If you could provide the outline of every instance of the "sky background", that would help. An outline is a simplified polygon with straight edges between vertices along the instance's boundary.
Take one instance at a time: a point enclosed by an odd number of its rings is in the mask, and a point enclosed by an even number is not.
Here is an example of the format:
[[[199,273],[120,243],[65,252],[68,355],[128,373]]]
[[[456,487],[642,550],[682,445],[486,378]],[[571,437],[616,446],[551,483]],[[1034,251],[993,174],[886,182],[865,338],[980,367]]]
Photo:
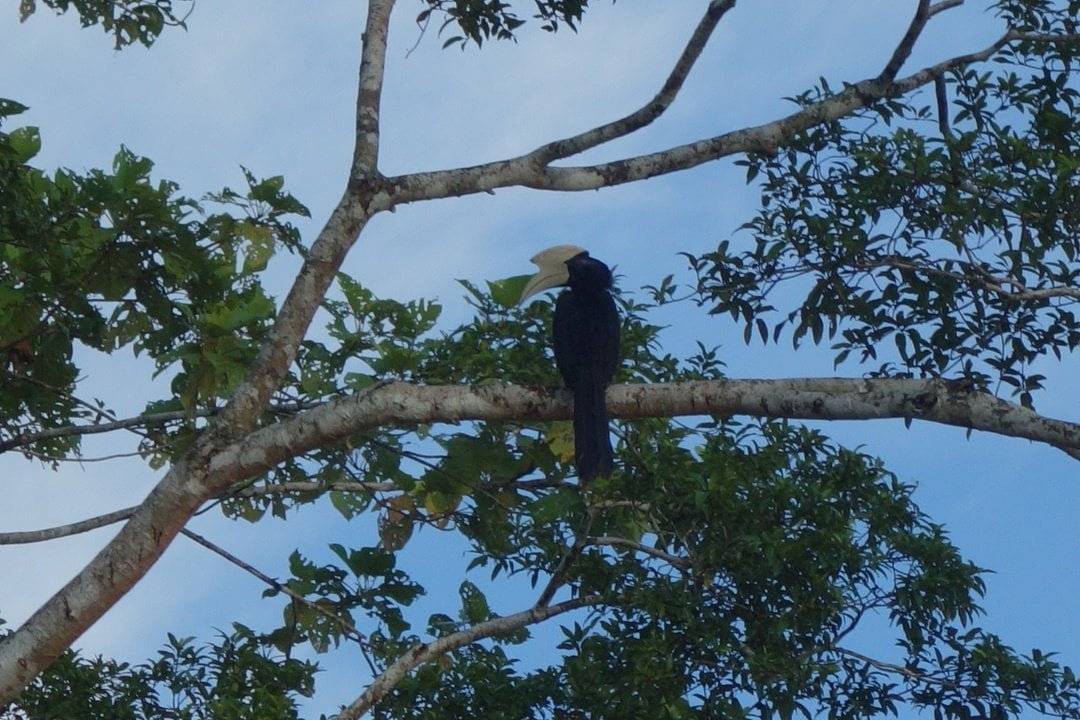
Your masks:
[[[75,16],[55,17],[44,9],[20,26],[14,3],[0,13],[0,94],[32,108],[10,124],[40,126],[44,143],[38,167],[107,168],[121,143],[156,162],[155,176],[175,180],[190,197],[242,183],[241,164],[260,176],[284,174],[287,188],[313,211],[301,226],[309,243],[340,194],[351,150],[359,39],[366,6],[357,0],[308,3],[252,0],[197,4],[186,31],[167,32],[150,51],[137,46],[118,53],[100,29],[80,30]],[[597,2],[578,33],[522,28],[520,42],[444,51],[433,31],[418,41],[419,0],[400,0],[392,21],[384,96],[381,168],[386,175],[497,160],[623,115],[644,103],[660,86],[705,6],[704,0]],[[748,243],[735,229],[754,212],[758,192],[743,183],[743,171],[726,159],[687,172],[599,192],[568,194],[516,190],[405,207],[372,220],[346,261],[344,269],[383,297],[439,299],[447,327],[469,316],[456,278],[477,281],[531,272],[528,257],[552,243],[578,243],[620,269],[623,289],[654,283],[668,273],[687,278],[679,251],[705,252],[724,239]],[[880,456],[901,479],[919,484],[915,499],[930,516],[946,526],[967,558],[991,570],[982,624],[1025,653],[1033,647],[1061,651],[1067,664],[1080,660],[1080,579],[1077,526],[1080,519],[1080,476],[1075,461],[1047,446],[916,422],[909,431],[898,421],[823,424],[832,438]],[[895,0],[745,0],[724,18],[673,107],[654,126],[573,161],[614,159],[777,118],[792,108],[785,100],[825,76],[834,86],[877,74],[906,27],[915,3]],[[168,631],[205,638],[236,619],[260,629],[277,620],[281,602],[260,600],[261,583],[180,537],[144,580],[78,642],[84,650],[137,661],[152,656]],[[161,476],[136,460],[68,466],[54,472],[8,453],[0,457],[0,532],[58,525],[138,503]],[[251,525],[207,513],[191,526],[270,575],[287,575],[286,556],[296,547],[317,560],[330,560],[325,543],[355,536],[354,547],[372,543],[374,529],[369,519],[347,523],[325,504]],[[831,353],[788,345],[743,345],[741,326],[681,305],[662,317],[673,354],[690,348],[695,339],[720,344],[731,377],[833,376]],[[40,545],[0,547],[0,616],[16,626],[80,568],[116,532],[114,527]],[[85,396],[103,397],[120,416],[134,414],[167,390],[135,357],[81,354]],[[409,544],[402,561],[429,590],[416,615],[458,609],[456,590],[464,548],[427,534]],[[982,48],[1001,31],[981,1],[935,19],[907,67]],[[307,713],[331,712],[360,693],[367,675],[356,651],[348,648],[319,659],[325,669]],[[1035,398],[1041,413],[1078,421],[1076,357],[1040,367],[1051,390]],[[525,587],[511,582],[489,596],[496,612],[511,613],[531,604]],[[266,284],[281,297],[296,266],[295,257],[276,258]],[[87,456],[132,449],[132,435],[87,439]],[[527,651],[540,660],[553,648],[554,627],[539,633]],[[865,650],[889,654],[868,635]],[[840,372],[855,376],[861,369],[848,363]]]

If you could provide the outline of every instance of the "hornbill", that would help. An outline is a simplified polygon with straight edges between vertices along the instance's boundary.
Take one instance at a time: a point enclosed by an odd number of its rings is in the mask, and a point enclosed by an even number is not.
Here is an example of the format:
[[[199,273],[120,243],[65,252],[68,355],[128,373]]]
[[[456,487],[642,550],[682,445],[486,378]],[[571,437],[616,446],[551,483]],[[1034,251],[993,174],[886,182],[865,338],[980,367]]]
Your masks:
[[[619,363],[619,317],[611,291],[612,273],[606,264],[592,257],[582,248],[572,245],[557,245],[535,255],[531,260],[539,269],[523,289],[520,302],[545,289],[562,286],[569,287],[557,297],[553,322],[554,353],[558,370],[574,397],[575,462],[580,480],[586,482],[598,475],[610,474],[614,462],[605,397],[605,390]]]

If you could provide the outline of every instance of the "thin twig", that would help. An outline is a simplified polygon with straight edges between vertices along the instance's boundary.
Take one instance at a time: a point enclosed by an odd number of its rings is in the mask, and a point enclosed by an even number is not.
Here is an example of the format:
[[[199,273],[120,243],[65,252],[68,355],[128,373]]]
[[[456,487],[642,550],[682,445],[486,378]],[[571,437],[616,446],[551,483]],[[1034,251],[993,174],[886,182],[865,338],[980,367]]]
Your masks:
[[[587,538],[586,543],[590,545],[601,546],[624,547],[662,560],[680,569],[686,570],[690,565],[689,559],[673,555],[662,550],[634,541],[625,538],[605,536]]]
[[[961,686],[903,666],[879,660],[855,651],[840,646],[833,646],[826,649],[852,657],[876,668],[899,674],[914,681],[934,684],[953,689],[960,689]]]
[[[140,506],[132,506],[69,524],[38,530],[0,533],[0,545],[26,544],[47,541],[87,532],[129,519]],[[311,482],[290,482],[284,483],[242,487],[240,492],[225,497],[255,497],[293,492],[314,492],[319,490],[368,493],[393,491],[399,489],[392,483],[342,482],[327,484]],[[201,514],[206,508],[195,514]]]
[[[133,506],[106,514],[72,523],[51,528],[29,531],[21,531],[0,533],[0,545],[28,544],[46,541],[83,533],[128,519],[132,516],[139,506]]]
[[[573,544],[563,555],[545,587],[537,599],[534,607],[540,608],[548,606],[555,594],[565,583],[571,567],[580,555],[587,543],[588,534],[595,518],[595,512],[591,507],[587,512],[583,526],[576,531]]]
[[[180,533],[254,576],[275,590],[303,604],[318,613],[333,620],[346,630],[348,635],[359,642],[363,642],[367,639],[351,623],[298,593],[276,579],[269,576],[202,536],[184,527]]]
[[[25,454],[40,461],[50,463],[56,463],[65,462],[82,464],[108,461],[118,459],[136,457],[142,457],[144,454],[138,451],[118,453],[101,456],[87,457],[78,455],[71,457],[46,455],[25,449]]]
[[[349,621],[319,604],[294,591],[285,584],[269,576],[202,536],[184,527],[180,533],[207,549],[223,558],[257,578],[275,590],[304,605],[319,614],[335,622],[345,631],[344,635],[359,645],[373,673],[377,672],[374,664],[368,653],[366,636],[362,633]]]
[[[60,437],[107,433],[113,431],[138,427],[159,425],[178,421],[217,416],[220,408],[198,410],[191,412],[181,410],[145,414],[121,419],[106,413],[101,414],[111,418],[111,422],[82,425],[69,425],[32,432],[25,432],[0,442],[0,453],[44,440]],[[272,407],[269,411],[275,414],[293,414],[318,406],[320,402],[306,402]]]

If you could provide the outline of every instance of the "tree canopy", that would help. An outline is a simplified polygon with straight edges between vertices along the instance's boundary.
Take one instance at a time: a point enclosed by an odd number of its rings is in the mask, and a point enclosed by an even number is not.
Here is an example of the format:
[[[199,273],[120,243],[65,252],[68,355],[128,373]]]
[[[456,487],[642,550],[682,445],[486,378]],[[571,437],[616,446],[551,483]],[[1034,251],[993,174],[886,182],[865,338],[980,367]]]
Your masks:
[[[48,467],[81,455],[87,434],[135,432],[141,457],[165,475],[142,504],[60,528],[0,533],[2,544],[46,541],[123,521],[122,529],[71,583],[0,641],[0,703],[11,718],[295,718],[316,687],[316,665],[295,655],[358,645],[370,671],[336,717],[425,718],[871,718],[921,710],[940,718],[1004,718],[1029,713],[1080,719],[1080,680],[1050,649],[1022,653],[980,623],[985,574],[913,500],[914,489],[865,448],[844,446],[798,420],[915,418],[1034,441],[1080,460],[1080,424],[1039,414],[1040,362],[1069,362],[1080,339],[1080,131],[1076,0],[986,1],[1001,25],[1000,39],[921,68],[907,67],[923,29],[964,0],[917,1],[883,69],[871,78],[822,81],[794,98],[788,116],[636,156],[581,167],[558,163],[648,126],[670,107],[734,0],[709,1],[659,93],[625,117],[497,162],[390,177],[379,170],[380,105],[391,0],[369,0],[357,91],[356,144],[343,197],[315,238],[303,238],[295,223],[311,214],[283,177],[244,172],[245,188],[198,192],[155,177],[153,162],[122,146],[109,170],[44,170],[34,164],[42,142],[17,99],[0,100],[0,450]],[[574,477],[570,408],[549,353],[551,302],[517,303],[525,277],[460,281],[472,317],[449,325],[435,300],[382,298],[341,268],[370,218],[407,204],[519,186],[550,191],[599,190],[730,157],[761,192],[760,209],[711,253],[682,253],[691,283],[662,268],[651,285],[619,288],[623,362],[608,396],[617,440],[617,471],[584,487]],[[139,664],[83,656],[70,645],[149,569],[179,533],[259,578],[282,609],[280,625],[254,629],[238,622],[209,642],[170,635],[157,656]],[[207,510],[254,523],[311,505],[374,523],[374,533],[331,544],[331,563],[293,552],[287,579],[272,578],[185,526]],[[732,318],[747,343],[822,345],[862,377],[754,380],[727,378],[721,352],[704,340],[685,357],[667,352],[657,314],[670,305]],[[530,29],[572,30],[587,17],[585,0],[519,3],[424,0],[416,20],[422,32],[433,22],[443,45],[472,52]],[[170,382],[167,396],[147,398],[143,414],[125,418],[79,390],[84,350],[135,352]],[[111,35],[116,47],[148,45],[199,10],[171,0],[42,0]],[[430,584],[398,562],[420,528],[456,536],[468,547],[469,569],[444,609],[419,622],[410,609]],[[264,287],[268,263],[283,251],[303,262],[289,293],[277,298]],[[558,624],[562,639],[538,662],[522,662],[522,650],[539,624]],[[887,623],[896,657],[868,656],[855,641],[872,622]],[[504,578],[525,578],[542,600],[514,610],[498,594]]]

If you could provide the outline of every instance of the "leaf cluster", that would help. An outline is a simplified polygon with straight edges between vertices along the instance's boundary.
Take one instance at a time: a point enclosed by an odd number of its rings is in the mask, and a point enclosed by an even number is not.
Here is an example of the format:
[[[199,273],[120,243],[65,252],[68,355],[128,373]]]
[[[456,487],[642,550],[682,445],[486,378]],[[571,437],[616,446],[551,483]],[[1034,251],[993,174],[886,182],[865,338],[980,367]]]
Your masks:
[[[747,343],[756,334],[766,343],[788,333],[795,347],[804,339],[831,343],[837,366],[850,358],[869,365],[876,376],[962,376],[983,387],[1001,383],[1028,405],[1044,377],[1030,369],[1040,357],[1070,353],[1080,344],[1080,271],[1077,264],[1080,239],[1080,97],[1075,82],[1077,46],[1026,43],[1001,49],[991,69],[967,68],[950,73],[941,89],[952,100],[940,107],[899,100],[884,101],[851,119],[811,129],[774,157],[752,156],[740,162],[762,190],[761,210],[743,226],[742,237],[722,241],[714,252],[688,258],[699,277],[699,300],[714,313],[726,313],[744,324]],[[998,3],[998,9],[1014,26],[1040,32],[1068,33],[1077,8],[1050,2]],[[834,94],[824,79],[819,87],[793,99],[801,107]]]
[[[113,36],[116,50],[122,49],[137,42],[149,48],[166,27],[185,27],[186,14],[177,13],[177,6],[189,5],[189,10],[195,5],[193,0],[42,0],[44,5],[58,14],[63,14],[72,9],[76,10],[83,28],[99,25],[104,32]],[[37,0],[20,0],[19,9],[20,20],[24,22],[37,11]]]
[[[422,0],[428,6],[417,15],[416,23],[425,30],[433,15],[441,16],[442,20],[439,30],[440,35],[449,27],[453,26],[455,34],[449,35],[443,44],[444,48],[457,45],[464,49],[468,41],[479,47],[487,40],[515,40],[517,30],[526,23],[515,3],[498,0]],[[542,30],[555,33],[562,25],[576,31],[577,26],[588,7],[588,0],[532,0],[533,10],[532,18],[539,21]]]
[[[76,398],[77,348],[113,353],[125,347],[153,358],[158,372],[171,372],[176,407],[192,412],[228,394],[242,376],[276,308],[261,286],[260,274],[277,248],[297,249],[300,235],[287,218],[308,211],[283,189],[280,176],[261,180],[245,170],[247,190],[242,194],[226,189],[199,203],[178,194],[175,183],[152,180],[153,163],[123,147],[115,156],[111,170],[79,173],[61,168],[50,175],[29,164],[41,147],[37,128],[23,127],[0,133],[0,375],[0,437],[65,425],[76,419],[109,417],[104,403]],[[70,439],[37,443],[31,451],[48,458],[74,448]],[[23,105],[0,100],[0,121],[24,111]]]
[[[702,418],[690,424],[660,419],[616,422],[618,472],[583,489],[574,481],[569,423],[482,423],[363,434],[341,448],[324,448],[296,463],[293,476],[323,479],[327,489],[292,497],[277,507],[285,515],[291,503],[315,502],[326,492],[344,517],[379,516],[377,537],[367,549],[330,548],[339,560],[323,566],[294,563],[291,587],[360,628],[377,670],[420,643],[496,617],[499,578],[521,575],[539,589],[557,571],[574,543],[586,541],[562,579],[570,595],[602,594],[605,605],[565,623],[560,651],[529,667],[512,648],[531,639],[525,629],[456,651],[408,676],[376,710],[378,717],[794,717],[870,718],[918,706],[950,718],[1014,716],[1027,709],[1080,718],[1080,690],[1072,671],[1041,652],[1023,657],[977,623],[984,571],[963,559],[942,528],[921,513],[912,500],[913,487],[897,480],[876,458],[832,444],[819,432],[778,423]],[[504,376],[519,381],[556,382],[546,344],[551,303],[515,304],[522,278],[465,285],[476,316],[452,331],[439,332],[418,321],[431,306],[380,299],[343,277],[344,301],[331,313],[330,332],[344,346],[351,341],[345,327],[364,333],[358,357],[373,384],[398,374],[414,382],[482,382]],[[362,592],[356,566],[377,575],[420,530],[461,535],[471,549],[470,573],[461,584],[458,616],[437,611],[423,623],[405,610],[424,579],[369,578]],[[624,354],[633,359],[620,369],[620,380],[664,381],[721,376],[716,350],[703,349],[684,361],[667,355],[648,316],[655,301],[671,301],[657,286],[649,303],[622,293]],[[272,636],[326,650],[350,636],[342,624],[293,604]],[[856,653],[861,625],[871,616],[887,620],[897,644],[896,656],[879,661]],[[380,483],[391,490],[329,490],[342,481]],[[614,538],[648,547],[656,555],[635,551],[628,545],[589,544],[588,538]],[[384,352],[408,361],[391,368],[381,365]],[[324,357],[337,356],[331,342]]]
[[[196,646],[192,638],[180,638],[171,634],[155,658],[136,664],[102,658],[88,658],[75,651],[67,651],[21,693],[18,702],[0,709],[0,716],[8,720],[37,720],[47,718],[78,718],[86,720],[195,720],[212,717],[221,720],[293,720],[299,717],[297,703],[299,698],[312,696],[317,665],[280,655],[248,628],[236,622],[229,633],[221,632],[216,640]]]

